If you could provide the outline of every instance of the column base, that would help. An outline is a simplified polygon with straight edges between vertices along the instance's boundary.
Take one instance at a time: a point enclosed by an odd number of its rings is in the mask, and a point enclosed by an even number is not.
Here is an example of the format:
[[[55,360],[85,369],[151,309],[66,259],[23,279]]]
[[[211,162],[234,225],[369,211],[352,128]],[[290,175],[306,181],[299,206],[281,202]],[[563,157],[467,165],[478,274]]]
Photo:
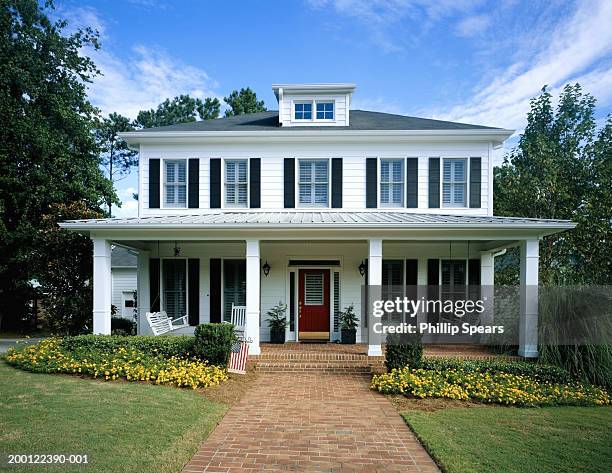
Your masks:
[[[383,354],[381,345],[368,345],[368,353],[367,351],[368,356],[382,356]]]
[[[111,319],[110,310],[108,311],[93,311],[93,334],[111,335]]]
[[[525,346],[520,346],[518,351],[518,355],[525,358],[537,358],[538,356],[538,349],[537,345],[523,345]]]

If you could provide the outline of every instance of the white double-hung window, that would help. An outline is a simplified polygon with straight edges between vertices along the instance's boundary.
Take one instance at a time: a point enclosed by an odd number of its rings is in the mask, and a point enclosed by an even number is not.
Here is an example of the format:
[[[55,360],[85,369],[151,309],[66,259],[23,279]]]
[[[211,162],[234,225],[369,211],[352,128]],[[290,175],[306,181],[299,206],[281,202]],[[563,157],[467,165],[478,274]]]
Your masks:
[[[164,207],[174,207],[179,208],[186,207],[186,192],[187,188],[186,175],[187,160],[183,159],[177,160],[164,160]]]
[[[443,178],[442,195],[444,207],[466,207],[467,183],[467,160],[462,158],[454,158],[450,159],[446,158],[443,161]]]
[[[248,162],[245,158],[244,160],[225,160],[225,205],[229,207],[247,207],[248,203],[247,195],[248,187]]]
[[[381,170],[380,183],[380,202],[382,206],[395,207],[402,207],[404,202],[404,174],[403,165],[404,161],[401,159],[380,159]]]
[[[327,207],[329,200],[329,177],[328,160],[324,159],[314,160],[305,160],[301,159],[299,162],[299,178],[298,182],[299,204],[302,206]]]

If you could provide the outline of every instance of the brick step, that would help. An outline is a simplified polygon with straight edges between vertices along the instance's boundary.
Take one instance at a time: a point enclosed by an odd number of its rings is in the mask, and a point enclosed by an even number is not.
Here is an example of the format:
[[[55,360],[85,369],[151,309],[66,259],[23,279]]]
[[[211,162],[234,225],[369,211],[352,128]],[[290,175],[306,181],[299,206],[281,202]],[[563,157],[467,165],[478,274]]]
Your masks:
[[[370,374],[372,371],[372,367],[363,363],[347,363],[341,362],[332,363],[320,362],[316,363],[310,362],[272,362],[260,361],[255,364],[255,370],[261,372],[280,372],[303,373],[314,373],[318,372],[325,373],[335,373],[339,374],[346,373],[353,373]]]
[[[364,354],[349,354],[327,353],[297,353],[286,352],[282,353],[264,353],[254,356],[249,356],[249,360],[258,361],[285,361],[289,362],[293,361],[314,362],[333,362],[337,361],[342,362],[362,362],[366,363],[371,362],[380,362],[384,361],[384,357],[369,357]]]

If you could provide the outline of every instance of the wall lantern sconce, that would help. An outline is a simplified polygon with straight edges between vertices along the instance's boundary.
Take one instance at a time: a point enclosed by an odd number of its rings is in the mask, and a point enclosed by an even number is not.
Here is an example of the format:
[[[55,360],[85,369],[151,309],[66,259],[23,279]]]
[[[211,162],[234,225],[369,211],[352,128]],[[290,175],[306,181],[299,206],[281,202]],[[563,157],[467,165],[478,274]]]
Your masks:
[[[358,268],[359,270],[360,275],[363,277],[365,274],[367,267],[364,261],[362,259],[362,261]]]
[[[174,251],[174,257],[176,257],[180,256],[181,250],[181,248],[177,246],[177,242],[175,240]]]
[[[267,277],[269,273],[271,268],[267,261],[266,261],[262,267],[264,275]]]

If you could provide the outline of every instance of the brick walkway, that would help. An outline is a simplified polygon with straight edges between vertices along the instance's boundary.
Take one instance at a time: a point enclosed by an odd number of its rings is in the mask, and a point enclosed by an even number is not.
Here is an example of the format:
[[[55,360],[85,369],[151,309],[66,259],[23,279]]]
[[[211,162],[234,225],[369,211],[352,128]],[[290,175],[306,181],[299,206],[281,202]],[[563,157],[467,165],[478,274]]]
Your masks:
[[[439,472],[434,463],[387,399],[369,389],[369,377],[356,375],[285,373],[266,373],[259,376],[241,402],[230,410],[184,469],[183,473],[208,472],[278,471],[347,473],[404,472]]]

